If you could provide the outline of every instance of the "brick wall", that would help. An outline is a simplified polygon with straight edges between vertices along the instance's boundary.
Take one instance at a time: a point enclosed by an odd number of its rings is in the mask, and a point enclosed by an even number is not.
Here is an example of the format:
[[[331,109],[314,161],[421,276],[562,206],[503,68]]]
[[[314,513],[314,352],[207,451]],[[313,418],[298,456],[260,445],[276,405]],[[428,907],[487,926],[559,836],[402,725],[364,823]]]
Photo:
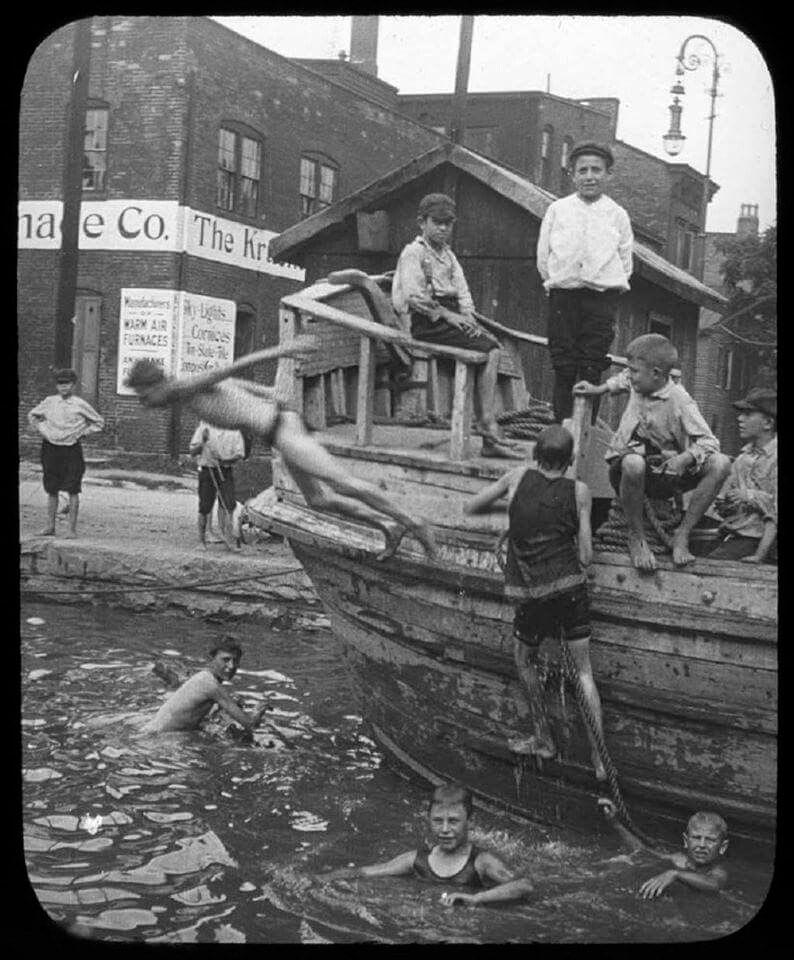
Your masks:
[[[278,233],[299,217],[299,159],[302,151],[322,152],[339,163],[339,197],[353,191],[441,142],[437,134],[204,18],[134,17],[93,17],[89,97],[109,106],[107,189],[102,193],[85,193],[84,199],[142,198],[171,200]],[[254,348],[277,340],[278,299],[298,286],[297,282],[181,254],[81,251],[78,278],[78,291],[101,296],[100,362],[97,406],[106,418],[106,430],[86,441],[96,446],[167,454],[175,429],[178,447],[184,451],[195,424],[186,416],[174,421],[169,412],[143,410],[135,400],[115,394],[120,290],[124,287],[173,288],[228,299],[251,310],[255,317]],[[71,81],[73,25],[52,33],[35,51],[27,71],[20,106],[19,198],[25,200],[61,198],[68,102]],[[54,388],[50,380],[59,253],[25,249],[18,255],[20,430],[27,431],[26,411]],[[216,209],[218,129],[225,120],[246,124],[262,135],[265,148],[258,216],[249,219]],[[257,373],[261,379],[273,379],[273,367]]]

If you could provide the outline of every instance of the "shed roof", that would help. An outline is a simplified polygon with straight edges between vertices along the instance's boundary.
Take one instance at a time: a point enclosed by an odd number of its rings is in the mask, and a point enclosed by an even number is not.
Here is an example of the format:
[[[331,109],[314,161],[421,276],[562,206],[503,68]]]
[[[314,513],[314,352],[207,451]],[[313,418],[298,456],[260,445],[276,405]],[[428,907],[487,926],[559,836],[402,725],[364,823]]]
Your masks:
[[[275,260],[289,260],[307,244],[324,231],[340,224],[351,214],[375,209],[409,183],[443,164],[451,164],[493,189],[504,198],[518,205],[537,218],[542,219],[548,207],[557,197],[508,167],[461,146],[448,142],[432,149],[332,205],[289,228],[272,240],[269,246],[269,255]],[[721,312],[726,301],[723,296],[639,242],[634,241],[635,271],[641,276],[691,302]]]

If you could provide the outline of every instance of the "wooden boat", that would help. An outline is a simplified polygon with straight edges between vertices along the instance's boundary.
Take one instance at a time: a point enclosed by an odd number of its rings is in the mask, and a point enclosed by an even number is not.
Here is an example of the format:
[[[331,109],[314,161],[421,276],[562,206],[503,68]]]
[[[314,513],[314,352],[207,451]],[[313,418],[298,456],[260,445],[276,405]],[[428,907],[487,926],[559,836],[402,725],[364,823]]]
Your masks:
[[[519,817],[598,830],[595,798],[609,791],[593,777],[585,728],[571,692],[562,681],[556,644],[544,641],[540,657],[548,665],[547,705],[559,752],[540,769],[507,749],[508,738],[527,731],[516,699],[517,678],[512,655],[513,605],[505,599],[503,577],[492,548],[505,516],[463,517],[462,502],[513,465],[476,456],[479,439],[470,435],[472,358],[463,351],[420,349],[405,334],[373,324],[351,288],[322,283],[282,300],[281,339],[312,333],[319,342],[347,331],[357,338],[360,361],[349,382],[290,358],[280,360],[275,390],[290,397],[319,428],[318,439],[356,475],[376,483],[404,508],[433,522],[440,545],[440,559],[431,562],[408,536],[391,559],[375,561],[384,536],[374,528],[309,509],[282,464],[274,463],[274,486],[247,504],[256,523],[285,535],[326,608],[356,689],[361,711],[384,750],[427,781],[453,777],[469,786],[480,803]],[[624,553],[597,548],[590,581],[593,622],[592,663],[603,704],[605,737],[633,818],[650,833],[678,841],[682,823],[696,809],[716,809],[728,818],[732,838],[772,841],[775,825],[777,685],[776,628],[777,568],[703,559],[681,571],[663,557],[654,575],[639,575]],[[447,427],[414,426],[377,416],[375,363],[386,341],[410,349],[427,368],[423,374]],[[578,443],[575,469],[597,493],[606,493],[603,460],[584,402],[578,402],[572,427]],[[354,420],[331,425],[326,410],[328,395],[342,403],[353,396]],[[445,406],[438,400],[445,376],[450,395]],[[455,368],[443,374],[445,360]]]

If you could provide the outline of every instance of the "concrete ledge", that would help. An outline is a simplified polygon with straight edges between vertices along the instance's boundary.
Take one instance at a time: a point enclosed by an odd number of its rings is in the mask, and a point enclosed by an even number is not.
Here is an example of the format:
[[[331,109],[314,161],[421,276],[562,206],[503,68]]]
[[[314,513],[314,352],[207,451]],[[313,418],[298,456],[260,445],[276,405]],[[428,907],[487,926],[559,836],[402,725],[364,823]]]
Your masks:
[[[328,621],[310,583],[286,544],[269,543],[255,555],[205,552],[197,548],[195,553],[160,547],[142,550],[140,543],[113,546],[90,538],[71,540],[43,537],[26,537],[20,545],[21,594],[54,602],[105,603],[126,608],[154,610],[178,609],[193,616],[254,619],[306,628],[327,627]]]

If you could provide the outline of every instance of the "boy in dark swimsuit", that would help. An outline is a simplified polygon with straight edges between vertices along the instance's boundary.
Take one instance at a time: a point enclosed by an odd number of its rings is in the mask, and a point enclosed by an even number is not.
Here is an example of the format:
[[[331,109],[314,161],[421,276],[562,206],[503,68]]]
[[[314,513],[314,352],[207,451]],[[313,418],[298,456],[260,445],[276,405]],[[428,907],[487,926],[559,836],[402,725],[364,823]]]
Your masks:
[[[517,878],[498,856],[491,852],[478,849],[468,836],[473,806],[470,791],[460,784],[446,783],[435,788],[428,806],[428,826],[435,842],[431,850],[409,850],[386,862],[357,867],[342,868],[317,876],[321,880],[348,879],[365,876],[374,877],[411,875],[438,884],[475,888],[477,892],[468,893],[458,890],[442,893],[441,902],[449,907],[457,903],[470,905],[517,900],[532,892],[533,886],[527,878]]]
[[[133,366],[125,382],[135,390],[142,405],[161,408],[181,402],[202,420],[215,427],[243,431],[258,436],[279,450],[285,464],[310,506],[370,523],[384,532],[385,548],[376,556],[379,560],[393,555],[407,530],[417,538],[430,558],[436,558],[436,544],[429,526],[400,510],[389,496],[373,484],[351,475],[313,438],[305,432],[298,412],[289,409],[274,399],[274,388],[234,377],[233,374],[258,362],[308,351],[312,346],[307,342],[296,342],[286,346],[269,348],[239,359],[229,366],[184,378],[167,377],[162,369],[149,360],[139,360]],[[378,513],[391,517],[397,523],[384,520]]]
[[[575,663],[581,685],[595,722],[601,732],[601,703],[592,672],[589,650],[591,632],[586,571],[592,559],[590,512],[592,499],[587,484],[564,477],[573,457],[573,437],[567,429],[553,424],[541,432],[535,447],[536,466],[523,465],[507,473],[476,495],[464,507],[464,513],[473,514],[489,511],[500,498],[507,495],[509,520],[507,561],[505,569],[505,595],[517,601],[514,629],[514,655],[517,671],[526,690],[534,728],[531,736],[514,738],[507,743],[513,752],[550,760],[557,752],[543,707],[544,695],[533,662],[542,639],[556,636],[566,642]],[[595,777],[601,781],[607,776],[589,727]]]

